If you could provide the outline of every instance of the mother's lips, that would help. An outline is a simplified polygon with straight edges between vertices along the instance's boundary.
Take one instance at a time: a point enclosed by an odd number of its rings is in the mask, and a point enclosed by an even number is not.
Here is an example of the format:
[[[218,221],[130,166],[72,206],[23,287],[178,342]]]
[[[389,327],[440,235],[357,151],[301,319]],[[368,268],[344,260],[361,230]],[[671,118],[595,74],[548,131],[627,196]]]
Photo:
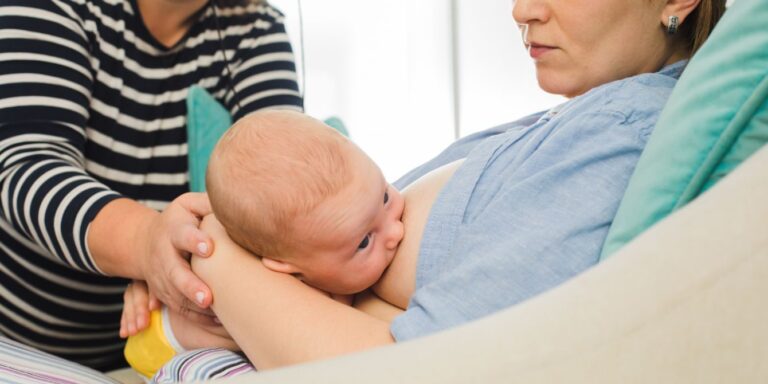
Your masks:
[[[532,43],[526,44],[530,55],[534,60],[537,60],[547,53],[555,49],[556,47],[544,45],[533,42]]]

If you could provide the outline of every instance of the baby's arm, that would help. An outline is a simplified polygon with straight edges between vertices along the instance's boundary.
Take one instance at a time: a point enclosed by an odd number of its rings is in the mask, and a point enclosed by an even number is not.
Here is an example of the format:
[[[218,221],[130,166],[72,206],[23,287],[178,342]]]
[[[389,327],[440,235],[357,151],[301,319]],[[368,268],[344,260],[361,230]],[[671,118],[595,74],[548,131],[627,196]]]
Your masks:
[[[331,294],[321,291],[334,300],[345,305],[351,306],[361,311],[386,322],[391,322],[395,317],[403,312],[403,309],[396,306],[382,299],[370,289],[368,289],[360,293],[349,295]]]

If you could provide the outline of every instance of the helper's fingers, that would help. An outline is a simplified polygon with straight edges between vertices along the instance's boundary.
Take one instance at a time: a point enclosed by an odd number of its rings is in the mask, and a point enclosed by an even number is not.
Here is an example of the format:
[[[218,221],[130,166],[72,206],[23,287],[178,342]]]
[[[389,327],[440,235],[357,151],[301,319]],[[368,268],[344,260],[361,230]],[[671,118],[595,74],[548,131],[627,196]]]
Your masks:
[[[189,224],[184,225],[180,225],[173,230],[170,235],[172,246],[176,249],[189,254],[194,254],[205,258],[211,254],[213,246],[213,242],[209,235],[201,230],[195,225]]]
[[[201,218],[213,212],[210,203],[207,193],[202,193],[188,192],[178,197],[175,201],[179,203],[184,209],[192,213],[199,218]]]
[[[170,276],[172,284],[189,300],[194,303],[198,307],[204,309],[208,308],[212,300],[212,296],[210,290],[205,283],[196,276],[191,270],[188,264],[182,260],[180,260],[171,272]]]

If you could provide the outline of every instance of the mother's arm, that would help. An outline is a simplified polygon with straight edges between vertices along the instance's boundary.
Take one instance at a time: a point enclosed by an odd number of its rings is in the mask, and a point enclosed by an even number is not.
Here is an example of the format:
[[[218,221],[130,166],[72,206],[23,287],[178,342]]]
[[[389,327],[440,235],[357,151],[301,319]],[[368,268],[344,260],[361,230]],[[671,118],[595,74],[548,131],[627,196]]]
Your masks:
[[[309,287],[290,275],[274,272],[264,267],[259,259],[232,242],[219,222],[211,215],[203,220],[201,228],[212,237],[216,247],[212,256],[208,258],[193,257],[193,270],[213,291],[213,309],[228,331],[257,369],[266,369],[326,358],[388,344],[395,343],[389,331],[389,323],[338,302]]]

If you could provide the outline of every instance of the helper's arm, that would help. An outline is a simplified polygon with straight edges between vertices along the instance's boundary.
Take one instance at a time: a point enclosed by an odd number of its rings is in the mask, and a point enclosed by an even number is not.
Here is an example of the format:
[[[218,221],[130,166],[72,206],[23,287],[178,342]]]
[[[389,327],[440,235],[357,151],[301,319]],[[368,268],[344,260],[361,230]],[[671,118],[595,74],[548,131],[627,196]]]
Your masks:
[[[207,197],[191,195],[176,200],[163,215],[133,200],[126,198],[103,182],[111,177],[112,170],[101,171],[97,160],[86,158],[86,147],[100,145],[85,128],[91,123],[95,69],[87,30],[70,6],[55,2],[23,2],[23,6],[4,7],[0,15],[0,31],[4,42],[14,42],[2,47],[3,62],[0,113],[0,219],[4,227],[1,231],[10,233],[39,254],[81,272],[148,280],[155,293],[170,306],[179,309],[183,298],[180,289],[190,299],[207,290],[189,271],[187,264],[178,254],[184,251],[195,251],[200,242],[205,242],[208,250],[212,246],[204,234],[197,230],[198,216],[210,212]],[[85,169],[91,159],[97,171]],[[114,179],[112,185],[127,182]]]
[[[208,215],[202,223],[202,229],[212,236],[216,245],[214,255],[209,258],[193,258],[193,271],[209,285],[214,296],[213,308],[220,320],[254,365],[261,370],[326,358],[393,343],[393,339],[389,331],[389,323],[378,319],[349,306],[344,305],[311,288],[289,275],[271,271],[264,267],[258,258],[238,246],[230,240],[225,231],[214,217]],[[247,291],[247,298],[242,294]]]

